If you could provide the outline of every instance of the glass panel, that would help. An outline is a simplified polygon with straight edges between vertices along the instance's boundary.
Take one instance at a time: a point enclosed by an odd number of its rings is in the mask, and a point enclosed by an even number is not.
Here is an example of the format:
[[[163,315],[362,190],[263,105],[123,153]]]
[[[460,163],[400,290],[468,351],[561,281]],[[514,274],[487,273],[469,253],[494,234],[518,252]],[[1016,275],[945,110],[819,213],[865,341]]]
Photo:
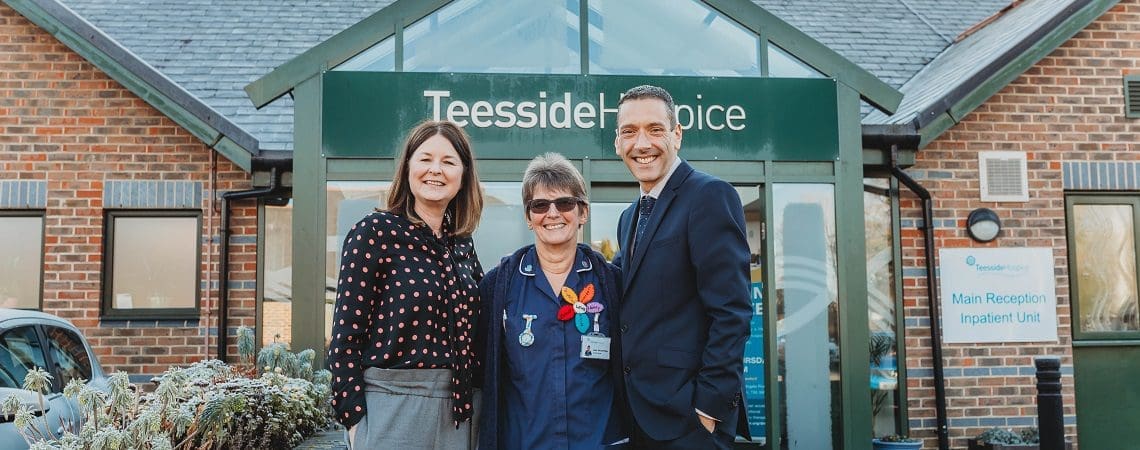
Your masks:
[[[268,206],[264,207],[265,221],[265,239],[263,253],[263,275],[264,279],[261,326],[261,342],[263,346],[279,341],[287,345],[291,344],[292,282],[291,276],[292,266],[292,220],[293,210],[291,201],[284,207]]]
[[[5,249],[0,255],[0,307],[38,309],[40,305],[43,237],[43,217],[28,217],[0,216],[0,248]]]
[[[675,0],[665,3],[655,0],[594,0],[589,2],[589,74],[669,75],[692,76],[760,76],[759,52],[760,44],[758,36],[700,1],[692,0]]]
[[[91,359],[81,338],[73,332],[63,328],[49,326],[45,328],[49,341],[49,350],[56,369],[56,378],[53,382],[59,392],[73,379],[85,380],[91,380],[92,370]]]
[[[113,224],[112,299],[112,308],[117,309],[151,309],[194,308],[196,304],[198,270],[199,238],[198,219],[194,217],[137,217],[113,216]]]
[[[1127,205],[1088,204],[1073,206],[1072,226],[1075,227],[1074,261],[1081,330],[1086,332],[1139,331],[1137,294],[1135,230],[1133,206]]]
[[[436,72],[519,73],[580,74],[579,4],[578,0],[459,0],[453,2],[406,28],[404,32],[403,71]]]
[[[612,261],[615,255],[621,249],[617,234],[617,229],[621,213],[630,206],[630,202],[591,202],[589,223],[592,247],[603,254],[608,261]]]
[[[773,184],[773,207],[775,260],[772,265],[776,284],[778,381],[780,385],[784,440],[791,450],[808,450],[834,448],[833,444],[841,441],[841,398],[838,326],[838,304],[834,205],[834,186],[829,184]]]
[[[824,76],[813,68],[769,41],[768,50],[768,66],[769,77],[802,78],[821,78]]]
[[[0,387],[22,388],[26,374],[34,368],[38,367],[43,369],[47,368],[44,358],[41,343],[33,326],[25,326],[8,331],[0,337]]]
[[[339,71],[371,71],[375,72],[386,71],[395,71],[395,54],[394,37],[389,37],[344,62],[333,69]]]
[[[325,337],[331,336],[333,311],[335,300],[340,253],[345,237],[354,224],[377,208],[385,207],[391,183],[370,181],[342,181],[338,182],[328,182],[326,192],[326,205],[327,211],[326,228],[325,313]]]
[[[501,258],[534,241],[533,232],[528,229],[522,203],[521,182],[483,182],[484,206],[479,226],[473,236],[480,262],[486,272],[497,265]]]
[[[744,356],[744,394],[747,400],[747,409],[746,413],[753,442],[762,443],[766,441],[767,425],[766,377],[765,373],[766,357],[764,333],[765,322],[763,304],[764,283],[763,262],[764,217],[765,211],[761,188],[757,186],[736,187],[743,206],[746,223],[746,237],[750,251],[750,300],[753,306],[753,315],[751,319],[751,334],[745,345]]]
[[[888,195],[865,192],[864,197],[869,328],[870,332],[870,384],[872,403],[873,436],[881,436],[898,433],[899,396],[897,347],[895,311],[896,299],[894,270],[893,231],[891,199]],[[890,187],[887,179],[865,179],[863,183],[885,192]]]

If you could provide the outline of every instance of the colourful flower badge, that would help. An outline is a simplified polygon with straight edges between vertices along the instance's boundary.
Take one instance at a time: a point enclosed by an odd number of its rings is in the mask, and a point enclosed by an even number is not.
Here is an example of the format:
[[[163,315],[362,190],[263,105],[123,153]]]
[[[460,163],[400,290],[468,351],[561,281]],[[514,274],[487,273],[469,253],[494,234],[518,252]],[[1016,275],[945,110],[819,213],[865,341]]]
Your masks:
[[[564,286],[561,291],[561,295],[563,299],[567,304],[562,306],[557,313],[557,318],[562,321],[568,321],[573,319],[576,327],[580,333],[585,334],[589,332],[591,321],[588,314],[596,314],[604,310],[604,306],[599,303],[591,303],[594,297],[595,291],[595,286],[591,283],[584,287],[580,293],[576,293],[571,287]]]

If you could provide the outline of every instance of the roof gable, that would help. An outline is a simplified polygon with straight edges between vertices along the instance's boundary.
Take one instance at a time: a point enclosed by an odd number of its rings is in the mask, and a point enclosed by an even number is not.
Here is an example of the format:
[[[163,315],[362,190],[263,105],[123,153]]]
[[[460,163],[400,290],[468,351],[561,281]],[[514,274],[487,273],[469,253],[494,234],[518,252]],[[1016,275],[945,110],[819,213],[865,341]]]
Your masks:
[[[919,149],[935,139],[1039,61],[1118,2],[1114,0],[1057,0],[1019,3],[988,24],[950,46],[901,87],[906,97],[895,114],[873,112],[864,117],[863,124],[912,125],[921,136]]]
[[[260,152],[258,140],[185,89],[70,9],[54,0],[4,0],[6,4],[49,33],[136,95],[174,121],[208,146],[247,171],[252,170],[252,157]]]
[[[422,1],[400,0],[276,68],[268,74],[247,85],[245,89],[256,107],[261,107],[288,93],[301,82],[341,63],[371,46],[397,34],[397,28],[420,19],[449,3],[445,0],[428,0]],[[839,54],[753,3],[745,0],[704,0],[705,4],[732,19],[754,33],[785,50],[825,75],[853,88],[869,103],[883,110],[892,111],[901,100],[901,94],[889,85]],[[589,20],[587,12],[580,15],[580,20]],[[590,29],[588,24],[578,29]]]

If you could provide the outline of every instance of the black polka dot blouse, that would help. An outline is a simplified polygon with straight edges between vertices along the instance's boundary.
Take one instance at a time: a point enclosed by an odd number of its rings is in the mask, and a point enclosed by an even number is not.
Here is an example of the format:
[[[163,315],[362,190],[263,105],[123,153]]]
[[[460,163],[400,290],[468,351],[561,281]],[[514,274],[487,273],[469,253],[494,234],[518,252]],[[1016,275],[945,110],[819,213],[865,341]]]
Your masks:
[[[357,223],[348,233],[343,246],[328,363],[332,375],[333,405],[338,421],[347,427],[356,424],[365,414],[363,371],[369,367],[388,369],[452,369],[453,420],[459,423],[471,417],[472,407],[471,375],[478,363],[471,350],[479,298],[477,284],[483,275],[470,237],[435,237],[427,226],[413,224],[404,217],[390,212],[374,212]]]

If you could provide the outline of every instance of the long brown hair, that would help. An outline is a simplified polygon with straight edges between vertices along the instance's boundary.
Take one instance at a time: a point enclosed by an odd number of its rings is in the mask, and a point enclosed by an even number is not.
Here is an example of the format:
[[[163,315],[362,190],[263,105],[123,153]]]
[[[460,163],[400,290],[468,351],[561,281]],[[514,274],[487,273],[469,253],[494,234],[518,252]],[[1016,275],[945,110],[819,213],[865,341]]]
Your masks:
[[[468,236],[474,232],[480,220],[483,204],[481,188],[469,139],[465,132],[452,122],[427,120],[421,123],[411,130],[405,142],[390,192],[387,201],[388,211],[405,216],[414,223],[423,225],[423,221],[414,211],[415,199],[410,189],[409,172],[409,162],[414,152],[427,140],[437,135],[441,136],[448,140],[458,153],[464,169],[460,189],[447,206],[447,210],[451,215],[454,234],[458,236]]]

